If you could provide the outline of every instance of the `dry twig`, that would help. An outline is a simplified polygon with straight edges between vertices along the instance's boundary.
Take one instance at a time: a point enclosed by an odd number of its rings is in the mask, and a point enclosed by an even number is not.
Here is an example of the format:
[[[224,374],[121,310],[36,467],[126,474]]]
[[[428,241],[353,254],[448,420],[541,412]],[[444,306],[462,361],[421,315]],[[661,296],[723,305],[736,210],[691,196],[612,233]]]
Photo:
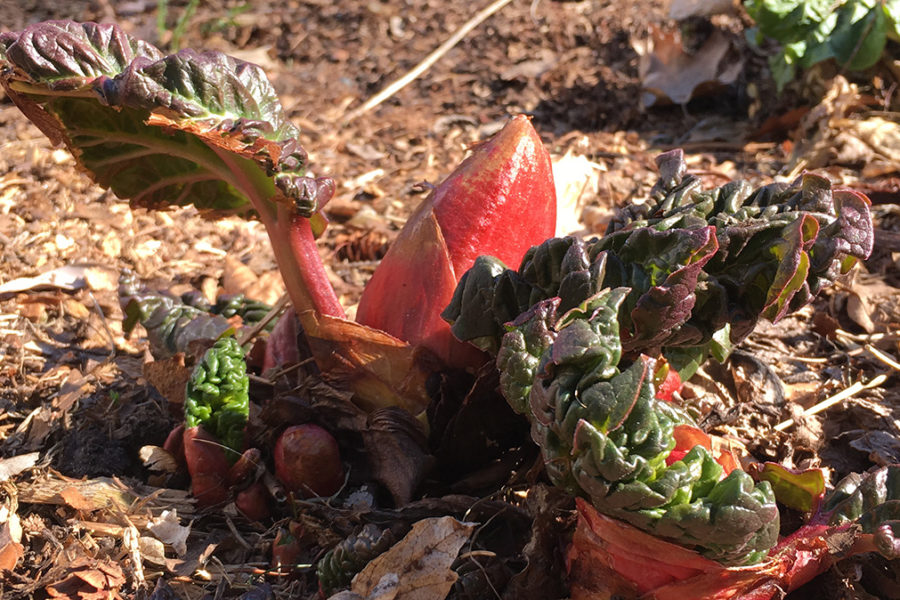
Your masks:
[[[480,11],[465,23],[448,39],[412,69],[403,76],[396,80],[345,117],[344,124],[348,124],[389,98],[422,74],[458,43],[471,31],[485,20],[508,4],[512,0],[496,0]]]
[[[873,388],[879,386],[887,380],[887,374],[879,374],[867,383],[863,384],[860,380],[849,387],[802,412],[801,416],[808,416],[816,414],[825,410],[855,395],[864,390]],[[782,431],[790,427],[795,423],[794,419],[788,419],[774,426],[774,431]]]

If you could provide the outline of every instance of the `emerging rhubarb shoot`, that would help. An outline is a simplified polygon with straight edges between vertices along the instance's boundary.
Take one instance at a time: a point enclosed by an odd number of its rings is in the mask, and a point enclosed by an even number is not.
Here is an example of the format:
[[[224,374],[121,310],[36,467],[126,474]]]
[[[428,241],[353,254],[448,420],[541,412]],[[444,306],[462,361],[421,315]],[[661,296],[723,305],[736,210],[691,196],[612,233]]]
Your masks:
[[[136,207],[155,209],[192,204],[208,217],[235,215],[260,218],[266,227],[294,309],[341,317],[344,313],[328,281],[315,244],[311,219],[323,221],[318,212],[334,191],[331,179],[305,177],[306,155],[297,141],[299,130],[287,120],[273,88],[261,68],[217,52],[200,53],[187,49],[168,56],[148,43],[131,38],[117,25],[52,21],[32,25],[20,32],[0,34],[0,83],[17,106],[56,144],[65,144],[80,164],[96,181]]]
[[[459,277],[472,266],[478,256],[485,254],[495,256],[506,263],[517,263],[531,246],[553,235],[556,221],[556,199],[550,157],[527,117],[520,115],[510,120],[498,134],[475,147],[473,151],[433,192],[414,212],[369,282],[360,301],[357,317],[360,323],[386,332],[413,345],[424,345],[452,367],[479,367],[485,357],[469,345],[457,341],[439,315],[451,299]]]

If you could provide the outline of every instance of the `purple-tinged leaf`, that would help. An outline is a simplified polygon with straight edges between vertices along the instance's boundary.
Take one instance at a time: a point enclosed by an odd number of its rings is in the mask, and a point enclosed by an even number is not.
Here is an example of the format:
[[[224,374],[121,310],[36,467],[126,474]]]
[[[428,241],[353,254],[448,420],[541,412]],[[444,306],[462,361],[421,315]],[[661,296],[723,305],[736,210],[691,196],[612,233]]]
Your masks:
[[[806,280],[809,273],[810,261],[808,251],[814,242],[819,231],[818,221],[810,215],[803,214],[784,229],[782,240],[772,247],[771,251],[778,263],[778,267],[768,290],[765,304],[760,315],[775,323],[786,315],[791,307],[791,300],[800,289],[807,285]]]
[[[344,314],[323,270],[309,220],[333,192],[333,181],[305,176],[306,154],[297,142],[299,130],[287,120],[273,88],[261,68],[217,52],[199,53],[189,49],[167,56],[153,46],[129,37],[118,25],[54,21],[35,24],[20,32],[0,35],[0,83],[15,102],[54,143],[64,143],[82,167],[100,184],[135,206],[157,209],[192,204],[209,217],[231,214],[260,218],[265,224],[289,294],[297,311],[312,309],[335,317]]]

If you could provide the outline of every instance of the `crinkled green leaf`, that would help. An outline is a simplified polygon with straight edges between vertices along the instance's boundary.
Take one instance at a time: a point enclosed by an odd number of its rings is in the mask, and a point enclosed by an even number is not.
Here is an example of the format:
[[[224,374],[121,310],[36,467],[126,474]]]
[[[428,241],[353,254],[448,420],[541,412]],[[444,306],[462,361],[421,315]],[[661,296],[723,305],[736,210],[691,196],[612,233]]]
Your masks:
[[[606,235],[600,239],[555,238],[531,249],[515,272],[489,261],[465,276],[445,316],[458,335],[476,335],[482,348],[497,347],[502,390],[511,406],[531,419],[532,437],[541,448],[548,476],[556,485],[588,498],[599,511],[690,547],[728,565],[762,561],[778,539],[779,520],[771,482],[757,482],[738,468],[722,479],[723,469],[703,444],[684,449],[668,464],[677,425],[697,426],[681,409],[657,398],[651,358],[635,356],[640,350],[663,354],[686,379],[709,355],[724,361],[733,346],[747,336],[761,317],[776,320],[810,302],[818,292],[872,250],[873,234],[867,199],[852,192],[834,192],[827,179],[808,174],[792,184],[774,184],[754,190],[748,183],[733,182],[716,189],[703,189],[698,177],[689,175],[680,150],[659,156],[660,178],[646,203],[626,208],[613,220]],[[790,503],[801,506],[813,496],[805,478],[771,477]],[[498,343],[483,340],[506,323],[506,332]]]
[[[769,483],[755,485],[745,473],[734,474],[721,481],[722,468],[703,446],[695,446],[680,460],[667,467],[666,458],[675,445],[674,426],[693,423],[688,416],[672,405],[655,398],[654,361],[642,357],[620,373],[621,349],[616,315],[628,289],[604,290],[554,322],[556,301],[544,301],[525,313],[504,337],[498,360],[502,377],[515,383],[500,387],[517,410],[527,405],[532,423],[532,438],[540,445],[548,474],[554,483],[577,494],[586,495],[600,511],[629,522],[645,530],[697,548],[703,554],[728,563],[754,562],[762,558],[778,537],[777,512]]]
[[[200,293],[188,293],[178,297],[162,292],[139,290],[133,274],[125,273],[120,277],[119,288],[120,303],[124,314],[123,329],[126,335],[130,334],[136,325],[140,324],[146,330],[152,353],[157,358],[165,358],[180,352],[187,352],[192,342],[216,339],[233,327],[227,319],[238,314],[249,324],[267,315],[269,307],[263,303],[247,299],[242,295],[220,297],[215,304],[211,304]]]
[[[153,355],[157,358],[165,358],[180,352],[186,352],[192,341],[215,339],[232,327],[225,318],[185,304],[176,298],[162,294],[142,294],[122,296],[123,311],[124,315],[123,329],[127,336],[138,323],[145,328]]]
[[[707,556],[732,565],[761,560],[778,537],[778,515],[769,483],[754,484],[748,475],[738,470],[721,480],[722,468],[705,448],[696,445],[680,460],[667,467],[665,460],[675,444],[673,430],[677,424],[693,424],[689,417],[671,405],[655,398],[651,361],[639,360],[626,370],[605,379],[596,377],[596,370],[571,365],[563,361],[545,365],[549,370],[538,376],[531,391],[532,437],[540,444],[549,476],[556,484],[589,497],[596,509],[653,533],[693,547]]]
[[[226,446],[235,451],[231,456],[234,460],[244,449],[244,433],[249,413],[249,382],[242,348],[235,338],[229,335],[219,339],[208,349],[195,367],[187,384],[184,408],[186,426],[190,428],[201,425],[220,440]]]
[[[817,513],[810,522],[814,525],[825,523],[830,526],[840,526],[852,523],[858,525],[863,533],[872,536],[873,548],[887,558],[892,559],[900,558],[900,465],[890,465],[864,474],[856,473],[847,476],[836,485],[834,490],[826,496]]]
[[[841,480],[822,502],[820,513],[829,524],[838,524],[859,519],[868,511],[888,501],[900,501],[900,465],[890,465],[865,474],[854,473]]]
[[[809,257],[807,250],[811,242],[815,240],[818,230],[818,222],[810,215],[804,215],[784,229],[784,240],[774,245],[771,250],[778,261],[778,267],[769,287],[762,316],[773,322],[780,320],[789,311],[791,299],[805,283],[809,272]]]
[[[506,270],[505,264],[495,258],[487,256],[479,256],[473,265],[461,278],[455,290],[451,302],[443,312],[442,317],[449,321],[446,315],[459,314],[461,317],[452,322],[451,331],[455,336],[493,354],[497,353],[499,349],[498,341],[503,334],[502,323],[498,323],[493,314],[491,306],[494,296],[494,288],[497,277]],[[463,314],[459,307],[468,306],[468,311]]]
[[[548,349],[556,335],[554,327],[557,317],[558,300],[550,299],[536,304],[508,326],[509,330],[505,335],[497,356],[497,365],[500,372],[500,387],[504,396],[515,411],[522,414],[527,412],[530,392],[541,358]]]
[[[208,216],[237,215],[262,219],[295,310],[341,317],[345,314],[328,280],[316,248],[314,234],[321,233],[326,221],[318,210],[331,196],[335,186],[330,179],[305,177],[306,155],[298,143],[299,131],[286,118],[272,86],[260,67],[217,52],[198,52],[188,49],[167,56],[151,45],[132,38],[116,25],[49,21],[0,35],[0,82],[9,98],[56,144],[65,144],[81,167],[100,184],[137,207],[152,209],[192,205]]]
[[[297,128],[286,120],[277,96],[261,68],[217,52],[198,53],[189,49],[167,56],[151,45],[131,38],[116,25],[51,21],[32,25],[21,32],[0,34],[0,79],[9,96],[55,143],[64,142],[80,163],[100,184],[136,205],[152,208],[193,204],[206,213],[243,214],[274,209],[265,203],[281,200],[294,206],[298,213],[310,217],[331,190],[331,183],[304,177],[306,154],[299,145]]]

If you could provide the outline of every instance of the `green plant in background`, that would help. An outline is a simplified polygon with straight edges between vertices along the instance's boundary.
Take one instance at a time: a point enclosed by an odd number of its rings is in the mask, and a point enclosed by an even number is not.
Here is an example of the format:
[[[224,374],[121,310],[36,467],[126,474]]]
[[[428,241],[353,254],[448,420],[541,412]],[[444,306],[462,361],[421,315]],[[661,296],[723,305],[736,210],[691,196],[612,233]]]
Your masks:
[[[770,59],[770,67],[779,91],[795,77],[797,68],[805,69],[832,58],[844,69],[861,70],[871,67],[881,58],[889,39],[900,40],[900,0],[745,0],[744,5],[749,15],[759,26],[751,32],[757,44],[770,37],[782,45],[781,51]]]
[[[176,20],[175,25],[171,31],[171,36],[168,41],[169,50],[176,51],[181,48],[181,41],[187,27],[200,4],[200,0],[190,0],[182,13]],[[169,29],[167,24],[168,16],[169,0],[157,0],[157,35],[160,40],[165,39],[165,34]]]
[[[254,7],[249,2],[245,2],[234,7],[228,9],[225,15],[207,22],[202,25],[202,30],[207,34],[222,32],[229,27],[238,26],[238,18],[242,15],[251,11]]]

